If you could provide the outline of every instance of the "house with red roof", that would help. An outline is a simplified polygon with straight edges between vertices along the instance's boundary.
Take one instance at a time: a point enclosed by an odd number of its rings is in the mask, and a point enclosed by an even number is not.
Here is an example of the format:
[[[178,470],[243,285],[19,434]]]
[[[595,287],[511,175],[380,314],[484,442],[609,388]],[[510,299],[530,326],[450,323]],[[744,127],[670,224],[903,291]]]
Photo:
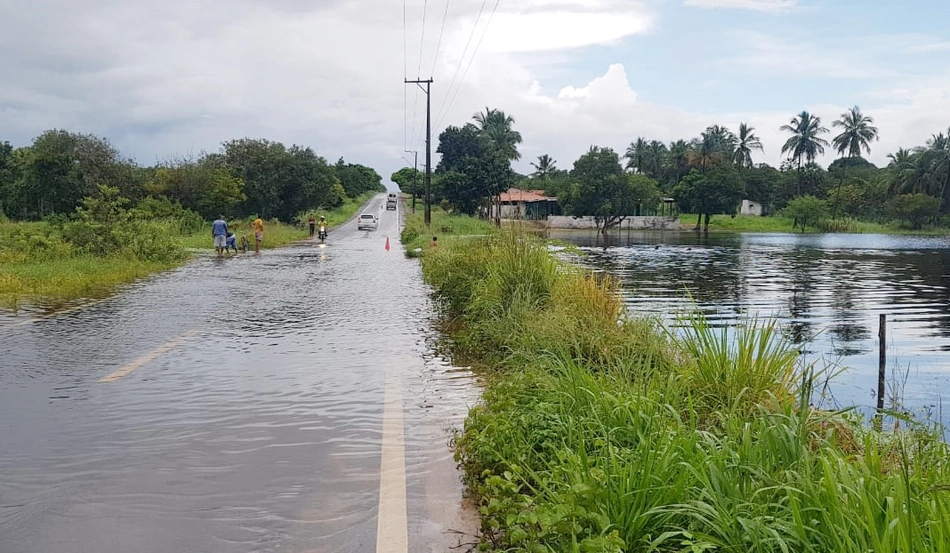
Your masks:
[[[491,218],[498,216],[502,219],[535,220],[544,220],[551,215],[561,215],[561,210],[556,197],[546,196],[543,190],[524,190],[510,187],[506,192],[500,193],[498,202],[493,204],[491,208]]]

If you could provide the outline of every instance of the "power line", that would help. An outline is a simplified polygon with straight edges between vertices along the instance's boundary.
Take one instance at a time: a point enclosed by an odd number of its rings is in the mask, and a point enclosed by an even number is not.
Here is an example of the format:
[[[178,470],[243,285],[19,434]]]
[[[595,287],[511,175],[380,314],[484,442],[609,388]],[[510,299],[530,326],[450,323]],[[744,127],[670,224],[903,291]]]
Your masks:
[[[451,99],[445,106],[445,110],[442,116],[443,118],[447,116],[449,108],[460,90],[470,68],[476,56],[481,43],[485,36],[494,14],[501,0],[496,0],[490,15],[485,26],[466,69]],[[436,126],[438,128],[442,120],[438,118]]]
[[[437,116],[437,120],[441,121],[443,111],[445,107],[445,102],[455,82],[464,60],[470,44],[473,37],[487,1],[488,0],[483,0],[482,4],[479,11],[467,42],[460,57],[459,63],[449,85]],[[436,126],[438,127],[438,122]]]
[[[446,0],[445,8],[438,41],[434,59],[433,64],[432,70],[430,73],[430,79],[434,74],[437,63],[438,57],[440,52],[441,46],[449,5],[450,0]]]
[[[420,50],[419,61],[417,71],[417,78],[421,78],[421,67],[423,55],[426,26],[427,0],[424,0],[424,4],[422,22],[422,28],[420,44]]]

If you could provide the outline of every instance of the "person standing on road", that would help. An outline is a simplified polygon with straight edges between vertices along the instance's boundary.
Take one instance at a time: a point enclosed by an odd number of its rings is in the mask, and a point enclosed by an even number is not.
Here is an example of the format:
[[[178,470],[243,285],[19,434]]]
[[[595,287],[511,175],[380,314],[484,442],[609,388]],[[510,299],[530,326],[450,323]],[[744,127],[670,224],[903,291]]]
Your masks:
[[[228,231],[228,227],[223,214],[219,214],[219,218],[212,222],[212,233],[215,250],[219,257],[222,254],[226,247],[226,239]]]
[[[309,234],[312,239],[315,233],[315,227],[316,223],[315,219],[313,215],[310,215],[308,220],[309,226]]]
[[[259,252],[262,243],[264,226],[262,219],[258,216],[252,223],[255,235],[255,252]]]

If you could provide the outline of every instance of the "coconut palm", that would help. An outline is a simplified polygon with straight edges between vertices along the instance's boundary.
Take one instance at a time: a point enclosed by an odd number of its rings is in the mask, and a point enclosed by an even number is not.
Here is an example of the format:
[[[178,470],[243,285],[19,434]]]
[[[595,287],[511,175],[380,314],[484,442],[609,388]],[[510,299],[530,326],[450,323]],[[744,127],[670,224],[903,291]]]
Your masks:
[[[950,206],[950,129],[946,135],[940,133],[932,136],[927,142],[927,146],[910,152],[903,150],[889,156],[893,160],[889,166],[892,170],[890,193],[895,194],[912,194],[921,193],[943,199],[942,211],[946,212]]]
[[[646,167],[648,152],[648,142],[642,137],[638,137],[635,141],[630,143],[626,150],[625,157],[627,160],[626,165],[626,169],[635,171],[639,173],[643,173]]]
[[[857,105],[842,114],[840,118],[831,124],[835,127],[840,127],[844,130],[832,140],[836,150],[844,157],[847,151],[847,157],[860,157],[862,150],[870,154],[870,142],[879,139],[877,127],[872,126],[873,117],[863,115]]]
[[[900,148],[895,152],[887,155],[890,160],[888,168],[901,170],[907,168],[913,164],[913,160],[912,157],[915,152],[904,148]]]
[[[824,147],[830,144],[818,135],[829,133],[827,128],[821,126],[821,121],[819,117],[811,115],[807,111],[803,111],[797,116],[793,118],[788,125],[784,125],[779,129],[793,134],[783,146],[781,150],[783,154],[788,153],[791,160],[797,163],[799,169],[803,168],[804,162],[812,163],[818,155],[824,153]]]
[[[948,135],[944,135],[943,133],[939,133],[932,136],[926,143],[927,149],[934,150],[950,150],[950,129],[948,129]]]
[[[688,155],[689,165],[699,168],[703,174],[711,167],[732,159],[736,143],[736,137],[727,128],[717,125],[709,126],[702,134],[700,138],[693,140]]]
[[[534,178],[543,179],[550,177],[551,174],[557,170],[555,160],[546,154],[538,156],[538,162],[531,162],[530,165],[536,169],[530,176]]]
[[[486,108],[485,111],[477,113],[472,117],[478,124],[482,135],[509,161],[518,160],[521,156],[516,147],[522,142],[521,134],[511,128],[515,121],[512,116],[506,115],[504,111]]]
[[[733,160],[736,166],[740,168],[747,167],[751,168],[753,165],[751,154],[752,150],[764,151],[763,147],[760,140],[754,133],[754,128],[749,126],[745,123],[740,123],[737,137],[735,150],[733,156]]]
[[[649,142],[646,150],[647,154],[645,162],[649,176],[654,179],[658,179],[667,157],[667,150],[666,145],[656,139]]]
[[[667,166],[669,173],[672,177],[673,182],[678,182],[689,170],[689,160],[690,144],[683,140],[678,140],[669,144],[667,158]]]

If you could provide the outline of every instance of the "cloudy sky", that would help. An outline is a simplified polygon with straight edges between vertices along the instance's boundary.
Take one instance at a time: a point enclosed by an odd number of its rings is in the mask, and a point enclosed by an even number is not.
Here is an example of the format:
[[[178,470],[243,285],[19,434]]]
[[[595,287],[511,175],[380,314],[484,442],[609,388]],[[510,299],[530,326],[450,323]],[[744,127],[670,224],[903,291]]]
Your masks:
[[[0,139],[22,146],[46,129],[60,128],[107,137],[123,154],[147,165],[174,155],[217,150],[222,141],[249,136],[311,146],[331,162],[340,157],[375,167],[384,178],[406,163],[404,150],[418,150],[421,168],[424,157],[425,95],[403,80],[432,77],[433,152],[442,128],[467,122],[475,112],[491,106],[513,115],[524,140],[516,170],[530,172],[529,162],[546,153],[565,169],[592,144],[623,150],[637,135],[665,141],[696,136],[714,122],[735,129],[740,121],[754,125],[766,148],[756,159],[778,165],[783,137],[777,128],[803,109],[819,115],[827,126],[852,104],[874,117],[882,135],[869,158],[880,165],[894,149],[918,145],[950,125],[950,12],[945,0],[477,0],[34,0],[27,2],[5,0],[0,5]]]

